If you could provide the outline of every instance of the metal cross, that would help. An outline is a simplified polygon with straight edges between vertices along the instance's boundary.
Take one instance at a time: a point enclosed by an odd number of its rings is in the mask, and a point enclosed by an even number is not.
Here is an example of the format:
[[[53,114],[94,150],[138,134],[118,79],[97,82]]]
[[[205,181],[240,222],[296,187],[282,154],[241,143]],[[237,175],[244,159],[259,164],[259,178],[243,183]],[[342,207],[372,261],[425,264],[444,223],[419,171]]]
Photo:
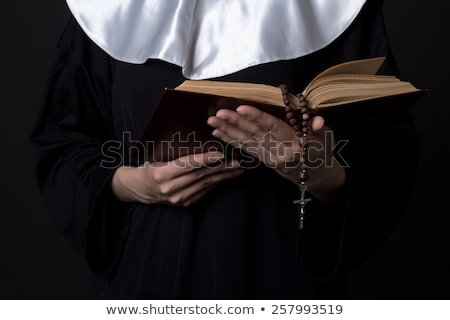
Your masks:
[[[306,192],[306,188],[300,188],[300,199],[298,200],[294,200],[294,204],[299,205],[298,211],[299,217],[299,228],[301,231],[304,227],[304,223],[305,209],[306,204],[312,200],[311,198],[305,198]]]

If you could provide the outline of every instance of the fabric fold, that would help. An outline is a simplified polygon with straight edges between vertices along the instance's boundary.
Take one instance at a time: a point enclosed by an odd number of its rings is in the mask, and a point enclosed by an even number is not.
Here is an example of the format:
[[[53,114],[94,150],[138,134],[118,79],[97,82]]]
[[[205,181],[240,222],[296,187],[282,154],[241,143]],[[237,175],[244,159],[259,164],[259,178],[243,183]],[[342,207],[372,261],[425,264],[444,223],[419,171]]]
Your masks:
[[[301,57],[321,49],[328,45],[346,30],[363,7],[365,0],[347,0],[343,1],[323,0],[285,0],[281,2],[273,0],[246,1],[240,0],[225,1],[221,0],[183,0],[171,2],[162,0],[133,1],[111,0],[66,0],[74,17],[89,37],[100,47],[115,59],[125,62],[141,64],[148,59],[157,59],[172,63],[181,67],[186,78],[203,79],[223,76],[258,64]]]

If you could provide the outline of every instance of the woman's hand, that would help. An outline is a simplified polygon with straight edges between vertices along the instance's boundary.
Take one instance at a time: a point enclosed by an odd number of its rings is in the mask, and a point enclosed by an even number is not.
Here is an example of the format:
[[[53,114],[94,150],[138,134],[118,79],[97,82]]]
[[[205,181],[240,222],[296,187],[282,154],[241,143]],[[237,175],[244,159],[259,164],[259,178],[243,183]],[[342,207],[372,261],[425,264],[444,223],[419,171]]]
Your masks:
[[[221,182],[242,175],[243,171],[239,166],[239,162],[235,161],[225,163],[223,160],[223,154],[216,152],[205,153],[189,155],[172,161],[160,163],[152,163],[146,162],[144,166],[140,167],[119,167],[114,174],[112,181],[112,189],[117,198],[122,201],[139,202],[146,204],[163,203],[180,206],[190,206],[201,198]]]
[[[275,170],[282,176],[299,185],[299,169],[301,150],[299,140],[291,126],[284,121],[250,106],[243,105],[238,107],[235,111],[223,109],[208,119],[208,124],[214,128],[213,135],[227,143],[240,148],[249,154]],[[326,135],[326,131],[331,131],[324,126],[324,121],[322,117],[314,117],[310,124],[308,164],[309,170],[308,191],[324,202],[332,202],[336,201],[345,181],[345,170],[334,160],[333,153],[334,141],[325,141],[333,136]]]

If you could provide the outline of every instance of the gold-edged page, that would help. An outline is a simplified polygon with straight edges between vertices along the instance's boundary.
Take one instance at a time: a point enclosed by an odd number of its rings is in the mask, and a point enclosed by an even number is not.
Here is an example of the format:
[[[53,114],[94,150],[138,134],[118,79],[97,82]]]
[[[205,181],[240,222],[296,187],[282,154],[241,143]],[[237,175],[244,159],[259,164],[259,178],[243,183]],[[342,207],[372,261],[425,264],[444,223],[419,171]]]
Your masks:
[[[247,100],[279,106],[284,106],[282,99],[282,96],[280,88],[268,85],[251,83],[232,82],[228,82],[204,80],[186,80],[179,86],[175,88],[175,90],[200,93],[209,94]]]

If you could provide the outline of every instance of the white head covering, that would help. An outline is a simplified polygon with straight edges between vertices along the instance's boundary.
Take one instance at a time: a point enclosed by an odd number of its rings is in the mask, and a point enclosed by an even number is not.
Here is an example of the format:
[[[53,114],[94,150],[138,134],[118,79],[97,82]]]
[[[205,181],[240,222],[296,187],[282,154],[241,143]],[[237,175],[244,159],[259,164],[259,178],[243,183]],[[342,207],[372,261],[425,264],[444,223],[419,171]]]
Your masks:
[[[67,0],[70,10],[87,35],[100,47],[115,59],[131,63],[144,63],[148,58],[160,59],[181,66],[185,77],[193,79],[203,79],[221,76],[263,63],[300,57],[323,48],[344,32],[358,14],[366,0]]]

